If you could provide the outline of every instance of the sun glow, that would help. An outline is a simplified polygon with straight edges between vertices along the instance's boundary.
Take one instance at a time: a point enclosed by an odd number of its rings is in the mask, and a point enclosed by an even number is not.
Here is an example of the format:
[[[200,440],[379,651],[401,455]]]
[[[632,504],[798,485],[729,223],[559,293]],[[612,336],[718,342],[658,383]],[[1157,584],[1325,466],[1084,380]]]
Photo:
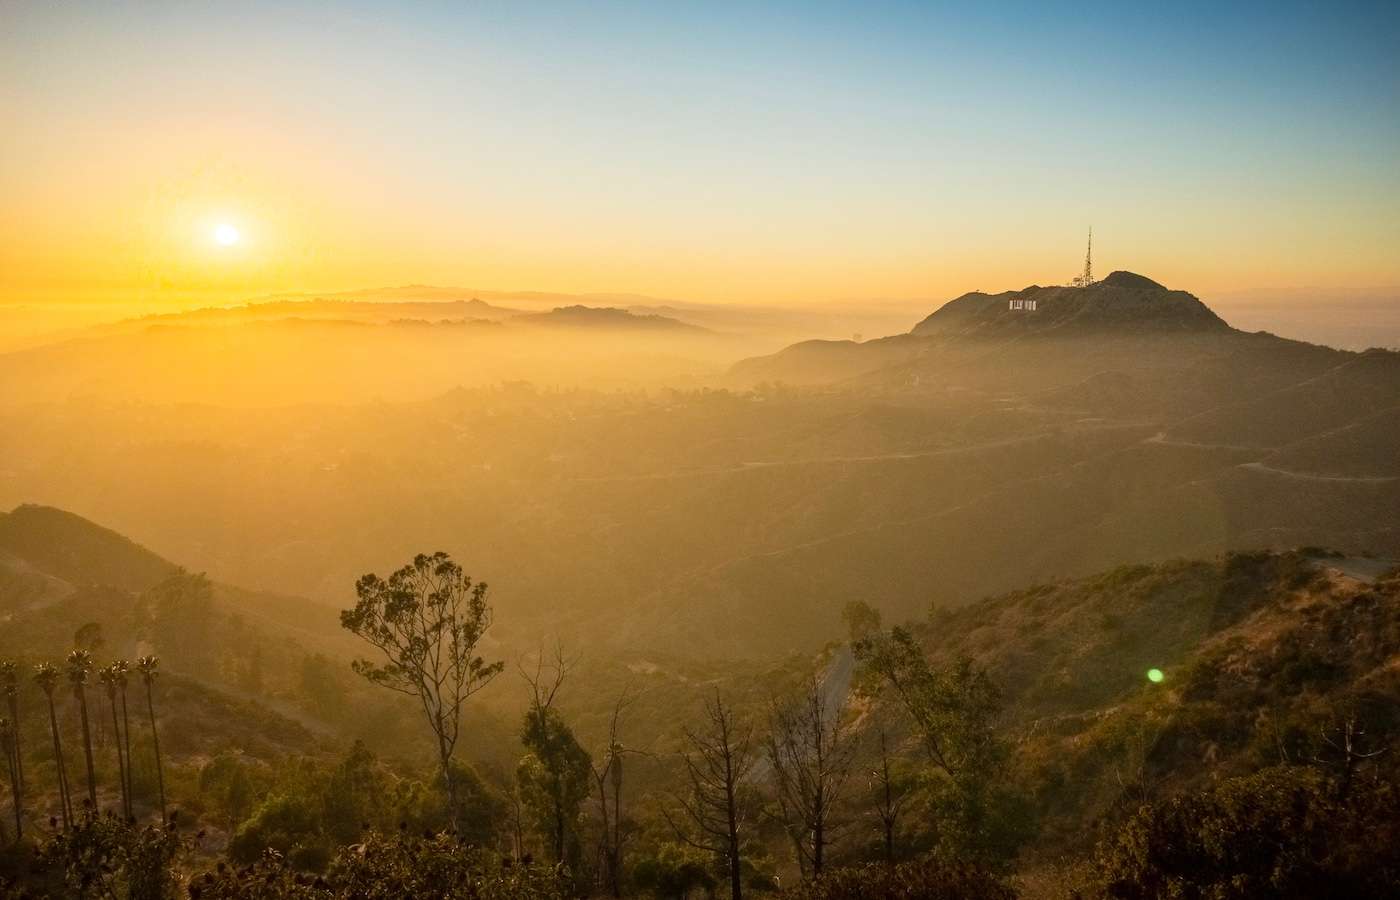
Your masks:
[[[214,228],[213,235],[215,242],[222,246],[231,246],[239,242],[241,236],[239,230],[233,225],[226,223],[221,223]]]

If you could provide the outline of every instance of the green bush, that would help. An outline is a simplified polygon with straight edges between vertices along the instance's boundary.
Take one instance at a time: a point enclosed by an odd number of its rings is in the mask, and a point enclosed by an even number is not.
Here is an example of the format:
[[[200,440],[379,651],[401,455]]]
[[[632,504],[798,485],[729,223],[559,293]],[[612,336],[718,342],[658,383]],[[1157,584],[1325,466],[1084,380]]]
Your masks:
[[[718,886],[716,862],[713,856],[688,847],[670,843],[660,845],[655,854],[643,857],[636,862],[632,871],[632,881],[639,888],[663,900],[681,900],[697,889],[704,891],[707,896]]]
[[[235,832],[228,845],[228,855],[235,862],[252,863],[260,859],[266,850],[274,850],[301,868],[318,872],[329,860],[329,845],[322,831],[319,810],[300,798],[278,794],[265,800]]]

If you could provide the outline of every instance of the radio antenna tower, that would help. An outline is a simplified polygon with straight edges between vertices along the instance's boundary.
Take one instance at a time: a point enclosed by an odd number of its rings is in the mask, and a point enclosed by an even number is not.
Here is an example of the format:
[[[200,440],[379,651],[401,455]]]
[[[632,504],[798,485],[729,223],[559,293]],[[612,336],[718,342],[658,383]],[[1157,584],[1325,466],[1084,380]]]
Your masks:
[[[1093,284],[1092,269],[1092,227],[1090,227],[1088,235],[1088,243],[1087,247],[1083,274],[1071,280],[1070,286],[1079,287],[1086,287]]]

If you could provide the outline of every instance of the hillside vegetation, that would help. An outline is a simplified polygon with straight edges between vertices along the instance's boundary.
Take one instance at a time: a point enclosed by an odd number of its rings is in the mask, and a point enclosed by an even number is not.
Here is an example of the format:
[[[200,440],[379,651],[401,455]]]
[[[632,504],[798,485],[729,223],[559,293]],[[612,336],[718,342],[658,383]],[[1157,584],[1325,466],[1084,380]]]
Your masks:
[[[983,672],[995,713],[984,725],[1002,751],[987,760],[1001,772],[985,828],[953,842],[937,779],[920,776],[920,722],[882,683],[878,666],[859,665],[852,682],[847,647],[832,645],[818,657],[763,671],[736,669],[697,684],[648,662],[620,681],[596,664],[573,673],[586,679],[559,713],[591,747],[604,747],[615,702],[626,703],[625,733],[644,742],[647,755],[630,766],[633,889],[668,896],[656,878],[706,879],[704,865],[687,875],[666,835],[665,800],[706,692],[719,687],[753,729],[765,728],[768,700],[801,687],[803,670],[819,674],[828,698],[851,711],[838,733],[865,768],[879,765],[881,746],[890,753],[906,809],[890,831],[886,849],[898,859],[944,860],[902,870],[901,878],[994,897],[1131,896],[1122,885],[1173,876],[1156,857],[1133,856],[1124,840],[1184,840],[1151,832],[1145,813],[1171,803],[1230,804],[1264,790],[1302,792],[1296,800],[1353,836],[1355,853],[1374,854],[1374,818],[1354,819],[1329,799],[1353,781],[1383,800],[1397,775],[1388,750],[1400,736],[1400,572],[1393,563],[1307,550],[1121,566],[1090,577],[1053,581],[949,609],[937,603],[906,627],[931,672]],[[352,646],[330,642],[311,650],[314,633],[239,609],[239,598],[257,596],[191,576],[120,536],[60,511],[31,508],[10,515],[38,530],[28,549],[9,543],[10,569],[62,582],[65,590],[9,612],[0,656],[33,661],[35,650],[86,641],[104,658],[160,649],[171,670],[157,692],[166,786],[198,841],[179,853],[187,874],[226,854],[251,862],[262,847],[279,848],[291,869],[248,870],[247,878],[296,880],[295,871],[328,869],[330,898],[349,861],[333,862],[337,844],[361,833],[344,816],[391,831],[394,821],[441,822],[420,738],[383,746],[384,759],[353,741],[371,718],[374,731],[419,735],[410,706],[399,706],[347,678]],[[488,724],[512,706],[498,697],[472,719],[469,825],[488,846],[511,846],[509,761],[523,750],[507,728]],[[828,853],[832,866],[851,866],[885,853],[869,828],[879,808],[878,782],[844,788]],[[791,875],[781,830],[759,827],[745,851],[757,891],[770,877]],[[38,809],[56,802],[42,719],[32,715],[21,734]],[[153,815],[155,758],[140,742],[132,763],[143,817]],[[1337,859],[1290,871],[1290,878],[1387,876],[1365,855],[1365,872]],[[851,872],[797,896],[846,897],[884,874]],[[110,737],[104,724],[97,737],[101,806],[113,803]],[[90,555],[95,570],[118,574],[133,590],[76,576]],[[351,812],[354,803],[376,803],[376,791],[395,798],[380,813]],[[774,786],[765,768],[751,782],[757,803]],[[962,871],[950,846],[993,866]],[[195,882],[244,897],[244,880]],[[1228,873],[1258,860],[1257,855],[1213,862]],[[360,793],[337,800],[339,779],[354,777]],[[71,736],[77,728],[74,707],[65,704],[60,727]],[[20,691],[23,708],[38,709],[43,699],[27,685]],[[586,803],[580,807],[580,840],[593,828]],[[867,637],[874,613],[847,619]],[[382,865],[409,847],[385,844]],[[490,857],[441,864],[492,867]],[[386,868],[374,878],[401,878]]]

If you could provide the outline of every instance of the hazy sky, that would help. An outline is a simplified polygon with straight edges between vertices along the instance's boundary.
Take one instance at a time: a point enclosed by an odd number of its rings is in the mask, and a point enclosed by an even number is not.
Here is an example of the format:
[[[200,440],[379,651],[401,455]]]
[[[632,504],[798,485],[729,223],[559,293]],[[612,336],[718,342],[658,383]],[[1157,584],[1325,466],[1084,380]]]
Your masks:
[[[130,297],[159,301],[414,282],[567,291],[628,291],[691,299],[779,302],[865,297],[937,297],[1066,280],[1081,262],[1085,227],[1094,225],[1100,268],[1131,268],[1196,293],[1313,285],[1363,288],[1400,283],[1400,4],[1155,4],[1133,13],[1120,4],[1004,5],[982,11],[928,3],[335,3],[0,3],[0,300]],[[240,242],[221,248],[211,236],[221,222],[238,228]]]

